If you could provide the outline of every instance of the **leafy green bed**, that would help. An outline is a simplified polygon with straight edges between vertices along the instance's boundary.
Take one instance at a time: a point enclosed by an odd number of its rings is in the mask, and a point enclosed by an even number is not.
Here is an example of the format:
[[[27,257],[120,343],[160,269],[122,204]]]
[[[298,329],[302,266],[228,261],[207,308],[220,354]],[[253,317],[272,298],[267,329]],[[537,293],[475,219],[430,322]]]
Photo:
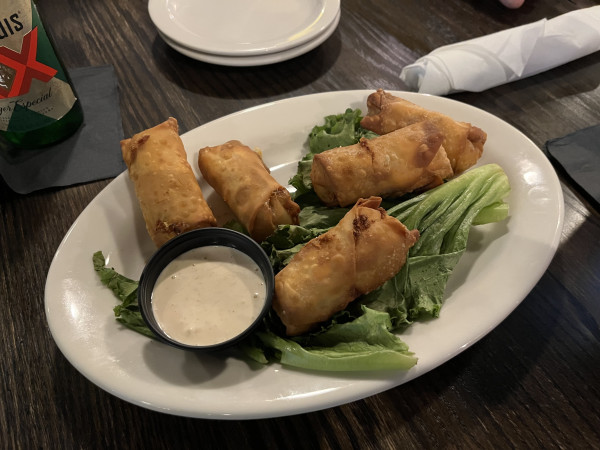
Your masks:
[[[397,275],[377,289],[351,303],[347,309],[337,314],[317,332],[294,338],[286,338],[277,315],[271,312],[258,331],[239,347],[248,357],[265,364],[275,360],[282,364],[306,369],[328,371],[352,371],[398,369],[408,369],[417,363],[417,358],[397,334],[415,321],[437,317],[443,304],[445,287],[449,277],[465,250],[471,226],[504,220],[508,214],[508,205],[503,201],[511,190],[506,175],[499,165],[489,164],[474,168],[436,188],[419,195],[382,204],[389,214],[397,218],[410,229],[418,229],[422,236],[410,251],[407,262]],[[308,241],[334,226],[349,209],[345,208],[327,208],[321,205],[310,184],[310,168],[313,154],[338,146],[355,144],[362,137],[374,137],[372,133],[360,127],[361,111],[348,109],[344,113],[326,117],[324,125],[314,127],[309,136],[309,152],[298,165],[298,172],[289,182],[295,187],[294,198],[301,208],[300,224],[280,226],[262,245],[271,260],[277,274]],[[117,320],[127,327],[151,337],[152,333],[144,324],[137,303],[137,283],[106,267],[102,252],[93,255],[94,267],[103,283],[123,302],[114,309]],[[239,230],[239,224],[233,223],[227,225]]]

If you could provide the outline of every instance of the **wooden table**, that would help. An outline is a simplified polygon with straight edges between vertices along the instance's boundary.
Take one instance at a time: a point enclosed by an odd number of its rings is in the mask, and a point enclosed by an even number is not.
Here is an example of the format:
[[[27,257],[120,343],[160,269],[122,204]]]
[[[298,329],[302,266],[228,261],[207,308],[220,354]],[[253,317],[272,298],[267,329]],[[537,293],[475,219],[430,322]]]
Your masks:
[[[600,444],[600,224],[598,212],[560,172],[565,202],[565,222],[560,246],[548,270],[524,301],[506,320],[474,346],[430,373],[389,391],[339,407],[289,417],[244,421],[217,421],[185,418],[158,413],[135,406],[106,393],[82,376],[62,355],[50,335],[44,308],[44,285],[51,260],[63,236],[88,203],[111,181],[107,180],[19,195],[0,183],[0,353],[2,357],[0,380],[0,448],[273,448],[598,448]],[[530,0],[519,10],[507,10],[493,0],[371,1],[343,0],[340,26],[321,47],[292,60],[264,67],[233,68],[206,64],[177,54],[162,41],[149,18],[146,1],[99,1],[39,0],[39,8],[68,68],[112,64],[118,75],[123,126],[126,137],[174,115],[178,118],[182,133],[228,113],[283,98],[334,90],[387,88],[404,89],[398,76],[402,67],[439,46],[598,4],[589,0],[562,1]],[[451,98],[482,108],[512,124],[541,148],[546,141],[600,122],[600,52],[542,74],[480,93],[455,94]]]

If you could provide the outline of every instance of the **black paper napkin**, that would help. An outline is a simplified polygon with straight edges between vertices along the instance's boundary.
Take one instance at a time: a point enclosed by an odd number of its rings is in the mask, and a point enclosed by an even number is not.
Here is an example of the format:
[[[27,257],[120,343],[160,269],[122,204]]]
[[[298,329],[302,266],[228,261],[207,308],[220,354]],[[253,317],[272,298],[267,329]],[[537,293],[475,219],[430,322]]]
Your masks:
[[[560,166],[584,194],[597,203],[596,206],[600,205],[600,124],[574,132],[563,137],[550,140],[546,142],[546,151],[552,162],[556,165]]]
[[[123,133],[119,103],[117,79],[113,66],[98,66],[73,69],[69,71],[84,113],[84,123],[76,133],[66,140],[55,145],[37,150],[26,150],[13,148],[4,142],[0,143],[0,174],[11,189],[18,193],[25,194],[45,188],[64,186],[114,177],[124,171],[126,167],[122,159],[119,143],[123,137]]]

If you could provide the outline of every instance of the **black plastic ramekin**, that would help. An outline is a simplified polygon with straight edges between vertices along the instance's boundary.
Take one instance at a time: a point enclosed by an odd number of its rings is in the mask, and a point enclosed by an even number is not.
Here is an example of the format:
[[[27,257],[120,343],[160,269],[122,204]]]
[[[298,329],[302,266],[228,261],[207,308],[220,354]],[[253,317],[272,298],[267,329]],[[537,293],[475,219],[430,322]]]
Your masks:
[[[271,307],[274,289],[274,273],[268,257],[260,245],[248,236],[239,232],[225,228],[211,227],[186,232],[170,240],[157,250],[145,267],[140,277],[138,291],[138,301],[142,316],[147,325],[161,341],[181,349],[200,351],[215,351],[224,349],[239,343],[250,335],[259,325]],[[227,246],[238,250],[249,256],[260,268],[265,283],[266,293],[261,311],[257,318],[241,333],[223,342],[205,346],[191,345],[177,341],[164,332],[155,317],[152,305],[152,295],[155,284],[164,268],[176,258],[187,251],[204,246]]]

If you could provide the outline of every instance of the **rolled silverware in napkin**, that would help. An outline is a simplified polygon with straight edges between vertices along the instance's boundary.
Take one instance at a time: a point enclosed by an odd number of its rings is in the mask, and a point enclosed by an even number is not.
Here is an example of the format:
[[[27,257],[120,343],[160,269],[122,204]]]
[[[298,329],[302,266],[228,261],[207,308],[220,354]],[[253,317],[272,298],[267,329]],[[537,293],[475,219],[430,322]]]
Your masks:
[[[570,12],[549,20],[545,19],[532,23],[454,44],[441,47],[403,68],[400,77],[410,89],[423,93],[442,95],[462,91],[479,92],[506,83],[537,74],[600,50],[600,5]]]

